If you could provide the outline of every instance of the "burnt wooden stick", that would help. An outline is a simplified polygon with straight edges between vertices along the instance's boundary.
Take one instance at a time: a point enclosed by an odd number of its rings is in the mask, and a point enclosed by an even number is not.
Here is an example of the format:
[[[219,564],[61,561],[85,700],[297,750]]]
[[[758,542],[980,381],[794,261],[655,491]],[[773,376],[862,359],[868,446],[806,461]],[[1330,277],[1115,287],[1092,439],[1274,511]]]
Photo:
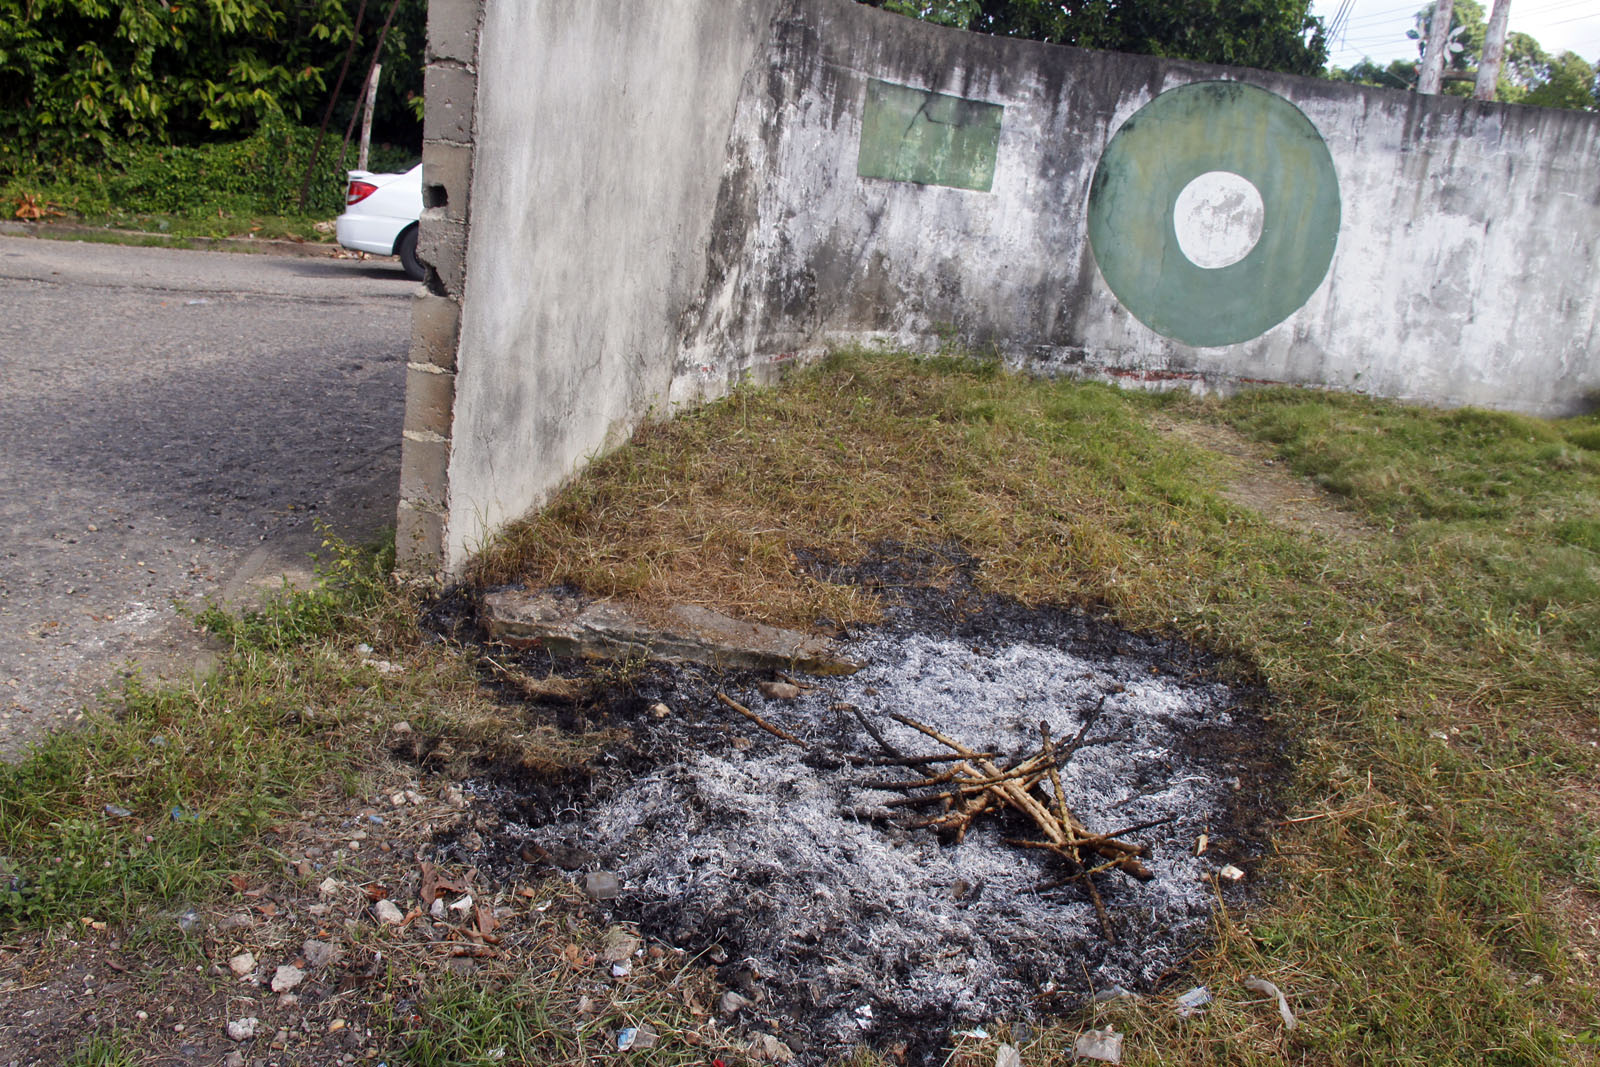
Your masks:
[[[1006,803],[1032,818],[1048,838],[1067,845],[1067,831],[1050,812],[1011,779],[1004,777],[1005,773],[989,760],[979,758],[973,750],[934,728],[903,715],[890,712],[890,716],[901,723],[926,735],[966,757],[970,763],[989,777],[1002,780],[988,788]]]
[[[791,733],[771,723],[738,702],[729,697],[719,690],[715,695],[722,703],[744,715],[766,731],[783,740],[804,748],[809,747],[800,739]]]
[[[910,780],[870,780],[859,784],[859,788],[890,790],[903,790],[929,787],[946,783],[951,781],[957,776],[957,772],[953,769],[936,776]]]
[[[1070,828],[1074,821],[1067,810],[1064,791],[1058,772],[1054,746],[1050,734],[1047,722],[1041,720],[1040,727],[1044,755],[1047,761],[1049,778],[1055,795],[1058,818],[1063,825]]]
[[[896,757],[903,757],[902,753],[885,739],[881,733],[858,707],[852,704],[842,702],[832,705],[836,709],[845,709],[851,712],[863,728],[886,754]]]
[[[1109,943],[1115,944],[1117,940],[1116,930],[1107,912],[1100,894],[1089,873],[1085,872],[1083,882],[1087,888],[1102,928],[1103,934]]]
[[[899,757],[846,757],[850,763],[862,766],[887,767],[901,766],[906,767],[915,767],[931,764],[960,762],[965,758],[957,754],[936,754]],[[993,759],[994,753],[985,752],[977,754],[982,758]]]

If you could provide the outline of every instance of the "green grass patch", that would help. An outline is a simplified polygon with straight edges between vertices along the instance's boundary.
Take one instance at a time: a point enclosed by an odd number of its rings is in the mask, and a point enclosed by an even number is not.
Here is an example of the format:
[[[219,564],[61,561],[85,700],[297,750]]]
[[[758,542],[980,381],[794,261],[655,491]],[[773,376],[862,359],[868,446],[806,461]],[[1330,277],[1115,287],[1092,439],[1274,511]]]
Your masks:
[[[46,925],[86,918],[125,922],[151,907],[177,906],[214,895],[258,831],[359,756],[359,745],[339,743],[341,731],[383,711],[348,651],[351,631],[369,628],[393,549],[358,554],[340,546],[340,555],[316,590],[285,593],[258,610],[235,616],[212,608],[201,619],[229,644],[225,665],[215,676],[183,689],[129,682],[114,710],[95,715],[85,732],[53,734],[17,764],[0,766],[0,922]]]

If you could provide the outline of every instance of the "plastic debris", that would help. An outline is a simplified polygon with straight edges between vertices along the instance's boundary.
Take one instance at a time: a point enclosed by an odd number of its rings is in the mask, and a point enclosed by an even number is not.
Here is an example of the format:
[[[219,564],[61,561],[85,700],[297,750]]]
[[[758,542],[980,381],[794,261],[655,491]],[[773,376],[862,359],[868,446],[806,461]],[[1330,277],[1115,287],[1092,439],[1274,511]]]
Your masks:
[[[198,821],[200,817],[196,812],[185,808],[179,805],[174,805],[170,811],[170,817],[175,821]]]
[[[193,907],[186,908],[177,915],[175,920],[180,930],[186,935],[195,933],[201,928],[202,924],[199,914]]]
[[[1022,1061],[1019,1051],[1013,1046],[1009,1044],[1000,1044],[996,1052],[995,1067],[1022,1067]]]
[[[1288,1004],[1286,997],[1275,984],[1267,980],[1252,976],[1245,979],[1243,984],[1246,989],[1263,994],[1270,997],[1275,997],[1286,1031],[1293,1031],[1297,1025],[1297,1021]]]
[[[103,809],[105,814],[114,818],[130,818],[134,813],[129,809],[123,806],[114,804],[106,804]]]
[[[616,1040],[617,1047],[619,1051],[628,1051],[633,1047],[638,1034],[637,1028],[630,1027],[622,1029],[618,1032]]]
[[[1096,991],[1092,999],[1093,1003],[1100,1004],[1124,997],[1132,997],[1137,996],[1118,984],[1110,987]]]
[[[1104,1031],[1092,1029],[1078,1036],[1074,1044],[1074,1057],[1081,1059],[1087,1059],[1116,1064],[1121,1062],[1123,1035],[1108,1026]]]
[[[987,1030],[975,1027],[971,1029],[954,1031],[953,1036],[971,1038],[978,1040],[986,1040],[991,1036]]]
[[[1176,1012],[1180,1018],[1187,1018],[1199,1013],[1204,1007],[1212,1002],[1213,996],[1205,986],[1196,986],[1178,997],[1175,1002]]]
[[[631,972],[631,963],[626,961],[612,963],[610,971],[614,978],[623,978],[628,976]]]

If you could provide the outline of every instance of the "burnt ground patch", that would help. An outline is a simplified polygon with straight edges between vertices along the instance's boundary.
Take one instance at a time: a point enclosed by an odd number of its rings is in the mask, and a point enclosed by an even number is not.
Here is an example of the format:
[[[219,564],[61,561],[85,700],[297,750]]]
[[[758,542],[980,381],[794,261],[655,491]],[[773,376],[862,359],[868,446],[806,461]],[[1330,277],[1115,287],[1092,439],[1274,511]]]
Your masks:
[[[583,676],[591,685],[582,699],[530,702],[529,714],[564,731],[614,737],[588,765],[556,775],[500,764],[486,767],[462,787],[483,814],[478,831],[437,841],[439,855],[510,882],[534,869],[615,872],[622,893],[604,904],[613,917],[718,965],[723,982],[749,1000],[740,1017],[752,1029],[776,1034],[809,1061],[860,1040],[932,1055],[955,1025],[1065,1011],[1107,988],[1149,992],[1171,979],[1206,938],[1217,899],[1240,903],[1257,888],[1253,869],[1277,813],[1288,760],[1265,693],[1205,651],[1164,635],[1135,634],[1081,610],[1028,606],[976,589],[973,563],[952,552],[891,548],[848,570],[810,560],[831,581],[856,581],[885,597],[883,624],[841,634],[844,652],[867,665],[851,678],[814,680],[792,700],[763,696],[757,674],[644,664],[596,665],[559,661],[537,652],[515,654],[515,667],[533,676]],[[1148,882],[1112,870],[1095,876],[1105,919],[1080,882],[1061,885],[1061,863],[1048,853],[1014,845],[1033,828],[1012,814],[977,823],[962,840],[915,824],[939,809],[903,802],[917,791],[884,787],[919,775],[905,768],[852,766],[840,757],[941,752],[940,746],[888,716],[909,715],[1011,765],[1038,750],[1040,721],[1057,737],[1089,740],[1061,769],[1067,805],[1097,833],[1154,823],[1128,837],[1147,848]],[[728,694],[803,743],[783,742],[723,705],[717,694]],[[1247,872],[1241,884],[1216,877],[1229,865]]]

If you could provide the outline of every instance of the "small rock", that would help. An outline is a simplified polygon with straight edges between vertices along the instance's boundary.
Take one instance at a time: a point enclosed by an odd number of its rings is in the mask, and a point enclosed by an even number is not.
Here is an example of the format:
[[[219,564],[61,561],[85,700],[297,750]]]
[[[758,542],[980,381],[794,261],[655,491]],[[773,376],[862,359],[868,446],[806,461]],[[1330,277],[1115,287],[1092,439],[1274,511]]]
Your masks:
[[[222,1059],[222,1067],[245,1067],[246,1061],[244,1056],[236,1050],[232,1050]]]
[[[296,875],[302,877],[308,877],[314,873],[314,867],[308,860],[302,859],[295,863],[294,870]]]
[[[234,975],[243,978],[255,969],[256,961],[252,953],[247,951],[238,954],[230,958],[228,962],[229,969]]]
[[[260,1021],[255,1017],[249,1017],[228,1022],[226,1026],[226,1034],[232,1041],[240,1042],[252,1039],[256,1034]]]
[[[722,1013],[729,1016],[734,1015],[751,1004],[751,1000],[736,992],[731,990],[724,993],[719,1000],[719,1007]]]
[[[453,785],[446,787],[443,793],[443,797],[447,804],[454,808],[464,808],[467,802],[465,796],[460,789]]]
[[[772,1034],[761,1034],[752,1041],[750,1048],[752,1057],[760,1061],[781,1064],[789,1063],[795,1059],[795,1053],[782,1041]]]
[[[650,707],[649,712],[652,718],[658,720],[662,720],[670,716],[671,710],[666,704],[658,702]]]
[[[402,720],[395,723],[391,728],[396,734],[409,734],[413,732],[413,728],[407,720]]]
[[[285,993],[297,987],[305,978],[305,972],[298,967],[291,964],[285,964],[277,967],[270,984],[271,990],[275,993]]]
[[[446,907],[442,897],[436,897],[433,901],[429,908],[430,916],[436,920],[443,921],[446,917]]]
[[[374,913],[379,922],[386,925],[398,925],[404,921],[404,913],[391,901],[387,899],[376,901],[374,908]]]
[[[759,691],[769,699],[791,701],[797,699],[801,692],[799,687],[790,683],[769,681],[757,683]]]
[[[631,972],[631,963],[624,960],[624,962],[611,963],[610,972],[613,977],[618,979],[627,977]]]
[[[1116,1064],[1121,1062],[1123,1035],[1114,1031],[1110,1026],[1103,1031],[1092,1029],[1078,1036],[1074,1045],[1074,1054],[1077,1058],[1094,1060]]]
[[[296,993],[287,992],[282,994],[278,997],[277,1004],[279,1008],[285,1010],[297,1006],[301,1000]]]
[[[338,1018],[330,1022],[327,1028],[329,1033],[343,1031],[347,1025],[346,1019]]]
[[[271,1043],[271,1047],[278,1049],[286,1048],[289,1040],[289,1031],[284,1028],[280,1028],[275,1034]]]
[[[251,928],[256,924],[255,919],[247,913],[234,913],[218,919],[217,926],[218,932],[230,932],[235,930]]]
[[[343,886],[341,882],[331,877],[325,879],[319,886],[319,892],[321,896],[326,897],[336,896]]]
[[[1242,881],[1245,876],[1245,872],[1236,866],[1230,864],[1223,867],[1218,873],[1220,878],[1231,883],[1236,883]]]
[[[314,939],[310,939],[305,941],[302,947],[302,955],[311,969],[319,969],[333,962],[338,953],[337,947],[327,942]]]
[[[474,900],[470,894],[466,894],[448,906],[452,910],[464,913],[473,908]]]
[[[614,963],[625,961],[631,958],[640,946],[640,940],[627,927],[613,926],[606,932],[601,957],[605,962]]]
[[[594,900],[616,900],[620,894],[620,886],[617,876],[611,871],[595,871],[585,875],[582,881],[582,887],[585,893]]]

